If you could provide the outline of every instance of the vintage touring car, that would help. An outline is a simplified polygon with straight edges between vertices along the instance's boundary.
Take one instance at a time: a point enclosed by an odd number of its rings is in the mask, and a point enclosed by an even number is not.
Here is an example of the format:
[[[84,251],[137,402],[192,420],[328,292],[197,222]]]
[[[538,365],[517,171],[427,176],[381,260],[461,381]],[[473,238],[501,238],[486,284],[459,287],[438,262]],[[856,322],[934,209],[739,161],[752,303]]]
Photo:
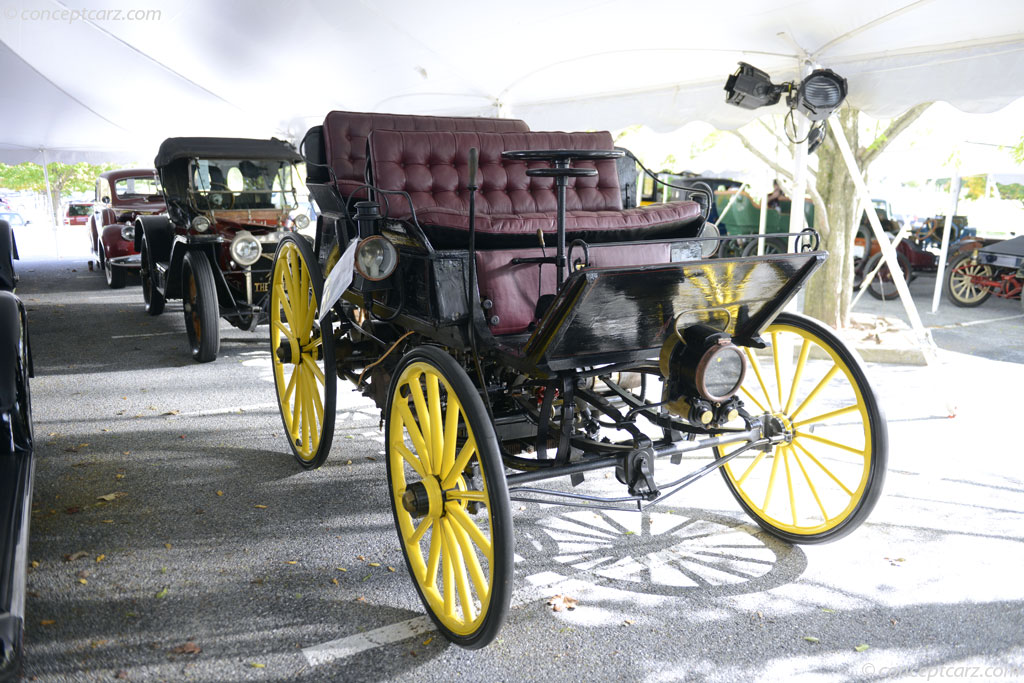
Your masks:
[[[193,357],[201,363],[215,360],[221,343],[218,327],[220,317],[239,328],[251,330],[267,320],[268,285],[272,255],[281,237],[307,225],[310,219],[301,214],[292,221],[291,212],[297,207],[296,186],[299,177],[295,164],[302,159],[290,145],[276,139],[264,140],[225,138],[169,138],[162,143],[155,161],[168,213],[163,216],[143,216],[136,220],[135,242],[141,254],[142,290],[148,314],[160,315],[168,299],[182,298],[188,337]]]
[[[513,548],[510,500],[637,509],[658,503],[717,469],[741,507],[769,533],[790,542],[815,544],[850,534],[868,515],[882,490],[888,446],[886,420],[858,359],[828,327],[783,309],[825,258],[812,231],[797,235],[798,252],[710,259],[723,238],[704,228],[712,197],[697,189],[684,201],[623,208],[611,135],[606,132],[569,133],[531,132],[524,121],[333,112],[303,140],[308,186],[321,212],[313,247],[300,235],[286,235],[277,247],[271,280],[270,345],[278,403],[292,453],[304,468],[322,465],[332,445],[338,378],[348,379],[380,406],[385,434],[386,473],[397,534],[416,588],[435,625],[449,640],[468,648],[482,647],[494,639],[507,613],[511,593]],[[626,491],[612,496],[576,486],[589,472],[610,469]],[[679,472],[682,455],[703,450],[711,459],[696,470]]]
[[[139,216],[162,214],[165,210],[164,200],[159,188],[156,171],[152,169],[124,169],[102,173],[96,180],[94,211],[89,221],[90,248],[95,255],[98,266],[104,272],[108,286],[115,289],[125,287],[127,271],[137,271],[140,267],[140,258],[135,246],[135,221]]]

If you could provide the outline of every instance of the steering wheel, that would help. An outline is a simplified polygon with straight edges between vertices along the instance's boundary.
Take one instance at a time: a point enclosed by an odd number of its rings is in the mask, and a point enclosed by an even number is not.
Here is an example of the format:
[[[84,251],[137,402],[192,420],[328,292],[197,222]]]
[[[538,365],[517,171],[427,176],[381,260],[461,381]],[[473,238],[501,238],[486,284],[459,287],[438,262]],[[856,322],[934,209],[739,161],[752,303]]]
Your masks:
[[[208,203],[212,209],[217,209],[230,210],[233,206],[235,202],[235,196],[225,183],[211,183],[211,188],[207,195],[208,199]]]

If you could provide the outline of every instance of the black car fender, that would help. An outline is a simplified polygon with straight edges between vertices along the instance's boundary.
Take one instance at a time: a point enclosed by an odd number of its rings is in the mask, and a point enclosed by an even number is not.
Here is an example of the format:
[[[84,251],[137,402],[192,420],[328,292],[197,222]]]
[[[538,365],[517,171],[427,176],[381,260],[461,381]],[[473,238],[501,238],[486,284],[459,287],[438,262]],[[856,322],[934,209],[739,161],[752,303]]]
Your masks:
[[[13,231],[7,221],[0,220],[0,291],[13,291],[16,283],[13,261],[17,256],[17,251]]]
[[[135,250],[140,252],[143,239],[145,239],[152,261],[168,261],[171,251],[171,246],[174,234],[174,227],[168,216],[141,216],[136,219],[135,226]]]
[[[0,413],[10,412],[18,401],[18,389],[22,376],[27,374],[27,369],[22,367],[22,359],[27,357],[26,350],[21,349],[25,335],[23,329],[25,318],[21,302],[14,294],[0,290]]]

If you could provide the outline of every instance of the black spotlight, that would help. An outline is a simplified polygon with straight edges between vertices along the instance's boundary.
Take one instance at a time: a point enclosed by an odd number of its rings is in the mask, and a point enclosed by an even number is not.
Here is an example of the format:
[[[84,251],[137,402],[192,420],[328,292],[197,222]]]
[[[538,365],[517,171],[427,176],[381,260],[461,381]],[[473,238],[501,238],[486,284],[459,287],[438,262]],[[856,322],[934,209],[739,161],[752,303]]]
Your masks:
[[[842,104],[847,94],[847,80],[829,69],[817,69],[810,74],[800,83],[795,96],[795,103],[791,101],[790,106],[801,112],[811,121],[824,121]]]
[[[772,84],[768,74],[744,62],[740,62],[738,70],[732,75],[728,77],[725,87],[727,94],[726,102],[743,108],[754,109],[775,104],[779,101],[782,93],[787,89],[787,85],[777,86]]]

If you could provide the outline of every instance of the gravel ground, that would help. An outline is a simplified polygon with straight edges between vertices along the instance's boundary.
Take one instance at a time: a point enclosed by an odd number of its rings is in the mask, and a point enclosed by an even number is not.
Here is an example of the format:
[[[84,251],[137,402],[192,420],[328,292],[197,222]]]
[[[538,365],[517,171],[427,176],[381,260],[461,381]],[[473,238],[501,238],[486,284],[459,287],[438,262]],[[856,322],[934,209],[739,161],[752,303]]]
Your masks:
[[[61,249],[62,261],[36,255],[21,234],[20,294],[29,307],[36,376],[32,384],[38,455],[30,558],[26,676],[33,681],[145,680],[150,681],[324,680],[673,681],[801,680],[816,681],[982,677],[1024,681],[1024,471],[1009,427],[1019,410],[1024,363],[944,351],[942,368],[868,366],[890,420],[890,467],[884,496],[870,520],[855,534],[833,545],[792,547],[771,539],[745,517],[716,474],[647,513],[598,513],[513,503],[517,558],[513,608],[497,642],[473,653],[450,645],[430,628],[405,568],[388,509],[379,412],[341,384],[335,446],[324,468],[303,472],[288,453],[274,399],[265,327],[252,335],[224,326],[221,355],[216,362],[197,366],[189,357],[179,303],[154,319],[145,315],[137,279],[112,292],[73,245]],[[978,347],[1009,347],[1020,355],[1022,320],[1011,320],[1009,339],[986,323],[952,329],[973,336]],[[601,473],[588,477],[586,491],[622,491]],[[556,594],[579,599],[576,610],[556,612],[546,602]],[[615,572],[586,569],[597,553],[616,558]],[[1013,312],[988,310],[980,319],[1020,313],[1019,302],[994,302],[1013,306]],[[949,420],[943,398],[957,396],[959,415]]]

